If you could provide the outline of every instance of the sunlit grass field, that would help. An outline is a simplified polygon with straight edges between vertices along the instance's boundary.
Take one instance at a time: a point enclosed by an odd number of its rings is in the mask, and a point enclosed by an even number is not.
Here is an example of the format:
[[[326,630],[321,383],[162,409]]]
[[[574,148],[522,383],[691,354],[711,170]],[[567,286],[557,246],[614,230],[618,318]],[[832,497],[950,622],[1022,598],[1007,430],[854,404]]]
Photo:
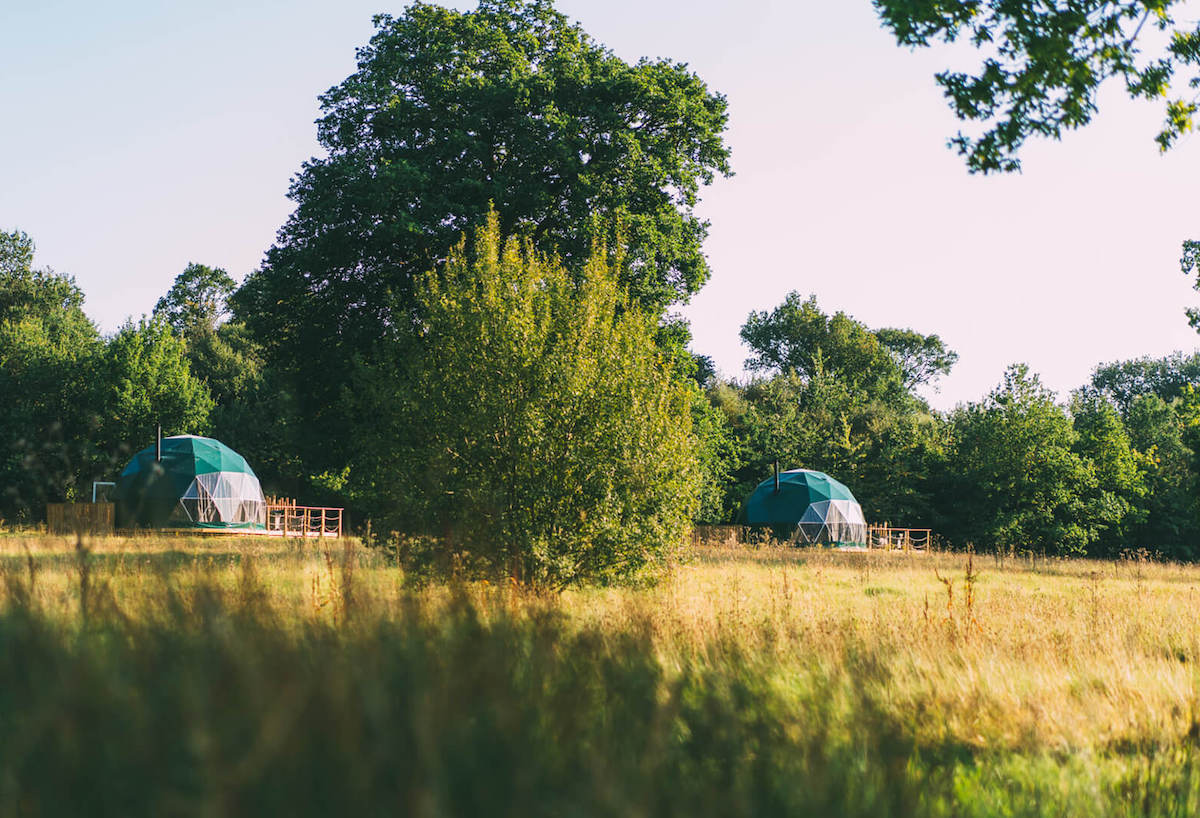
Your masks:
[[[783,548],[695,548],[652,583],[538,594],[503,582],[415,582],[384,555],[351,542],[304,544],[249,538],[68,538],[0,535],[0,814],[129,814],[700,815],[1190,815],[1200,810],[1200,567],[1159,564],[1140,555],[1113,562],[935,553],[865,553]]]

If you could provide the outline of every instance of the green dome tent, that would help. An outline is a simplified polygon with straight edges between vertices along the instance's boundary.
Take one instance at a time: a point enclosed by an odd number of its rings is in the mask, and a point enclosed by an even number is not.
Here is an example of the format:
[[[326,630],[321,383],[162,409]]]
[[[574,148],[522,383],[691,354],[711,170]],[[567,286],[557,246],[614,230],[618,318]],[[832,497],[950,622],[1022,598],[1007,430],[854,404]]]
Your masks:
[[[190,435],[164,437],[161,442],[161,461],[156,460],[156,446],[150,446],[135,454],[118,479],[112,496],[117,506],[117,522],[123,526],[264,529],[266,509],[259,481],[244,458],[217,440]]]
[[[799,538],[806,543],[865,544],[867,539],[866,522],[860,505],[846,486],[823,472],[803,469],[784,471],[778,475],[779,491],[775,490],[775,478],[771,477],[761,482],[747,500],[745,509],[746,521],[753,525],[797,525]]]

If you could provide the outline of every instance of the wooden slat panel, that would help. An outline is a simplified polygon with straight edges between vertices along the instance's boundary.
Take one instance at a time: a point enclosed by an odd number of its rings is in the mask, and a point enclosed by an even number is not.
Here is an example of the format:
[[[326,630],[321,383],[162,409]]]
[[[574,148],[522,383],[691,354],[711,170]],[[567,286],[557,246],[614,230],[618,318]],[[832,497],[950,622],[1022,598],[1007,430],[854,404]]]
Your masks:
[[[57,534],[73,534],[77,533],[100,534],[109,534],[113,532],[115,516],[115,505],[111,503],[49,503],[47,507],[47,521],[49,532]]]

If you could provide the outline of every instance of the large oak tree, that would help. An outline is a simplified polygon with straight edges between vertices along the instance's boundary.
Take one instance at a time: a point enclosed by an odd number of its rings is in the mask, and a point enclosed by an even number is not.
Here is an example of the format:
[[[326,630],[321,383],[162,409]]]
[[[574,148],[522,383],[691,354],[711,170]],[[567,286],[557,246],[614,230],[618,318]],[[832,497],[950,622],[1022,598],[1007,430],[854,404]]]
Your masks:
[[[627,250],[624,285],[641,305],[657,313],[695,293],[710,274],[701,247],[708,226],[692,212],[701,186],[730,170],[722,135],[727,121],[726,102],[683,64],[667,60],[624,62],[557,11],[549,0],[483,0],[478,9],[464,13],[419,2],[399,16],[378,15],[375,35],[358,54],[358,71],[322,95],[318,137],[328,154],[305,163],[289,192],[297,205],[263,264],[234,298],[235,311],[266,346],[274,365],[293,374],[314,441],[334,435],[343,421],[334,410],[349,364],[387,336],[403,331],[414,278],[437,266],[466,229],[481,222],[492,204],[501,215],[500,230],[560,256],[569,269],[578,269],[587,257],[598,220],[619,214]]]

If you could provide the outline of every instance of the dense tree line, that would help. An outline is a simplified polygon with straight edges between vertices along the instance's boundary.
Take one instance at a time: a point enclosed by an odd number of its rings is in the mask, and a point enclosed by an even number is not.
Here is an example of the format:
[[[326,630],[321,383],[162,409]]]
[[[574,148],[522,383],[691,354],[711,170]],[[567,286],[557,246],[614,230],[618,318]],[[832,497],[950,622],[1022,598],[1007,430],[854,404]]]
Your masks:
[[[143,442],[159,422],[169,430],[208,431],[215,405],[208,386],[192,369],[187,341],[158,316],[127,323],[111,336],[103,338],[83,310],[84,296],[71,277],[33,266],[34,244],[28,235],[17,231],[0,234],[0,396],[0,439],[3,443],[0,465],[0,517],[12,520],[37,520],[46,502],[85,497],[93,480],[108,479],[122,465],[131,445]]]
[[[774,463],[825,470],[852,486],[870,520],[935,528],[954,544],[1108,555],[1139,545],[1186,559],[1196,555],[1200,357],[1179,355],[1105,364],[1063,404],[1025,366],[1012,366],[990,395],[943,414],[922,397],[958,360],[940,337],[908,328],[873,328],[793,292],[777,308],[748,315],[740,336],[750,350],[746,379],[721,378],[707,358],[688,352],[688,326],[671,315],[709,276],[701,245],[708,226],[693,213],[701,186],[730,171],[725,100],[679,62],[623,62],[542,0],[485,0],[468,13],[417,3],[399,17],[380,16],[355,73],[323,95],[318,134],[327,155],[307,162],[292,183],[293,212],[263,262],[239,288],[227,271],[189,263],[150,314],[104,337],[83,311],[83,295],[70,277],[35,267],[32,240],[20,231],[0,235],[0,518],[36,521],[47,501],[84,497],[94,479],[110,479],[159,422],[168,433],[211,433],[248,457],[268,490],[347,507],[416,554],[459,561],[550,584],[628,575],[660,561],[691,521],[735,522],[745,498]],[[1003,10],[979,19],[937,15],[906,28],[900,3],[876,3],[901,40],[918,42],[951,25],[1008,26]],[[962,144],[981,170],[1008,163],[1024,135]],[[1189,243],[1182,266],[1192,272],[1199,252]]]
[[[736,522],[745,498],[778,460],[782,466],[825,470],[852,486],[869,520],[934,528],[952,544],[1108,556],[1139,547],[1187,560],[1200,555],[1200,517],[1196,497],[1200,476],[1200,392],[1200,352],[1098,365],[1091,379],[1061,404],[1023,364],[1009,367],[999,385],[984,398],[944,413],[932,411],[917,389],[949,371],[958,357],[935,335],[925,336],[911,330],[871,329],[843,313],[824,315],[814,301],[793,293],[776,310],[751,314],[741,332],[752,353],[745,366],[756,375],[741,381],[709,376],[704,384],[706,395],[723,420],[717,431],[727,437],[723,502],[706,507],[704,522]]]
[[[632,544],[676,539],[688,517],[706,523],[737,522],[745,498],[778,459],[782,466],[823,469],[852,486],[871,520],[935,528],[953,544],[1109,555],[1139,546],[1181,559],[1199,556],[1200,353],[1106,363],[1063,404],[1023,365],[1012,366],[990,395],[945,413],[932,410],[921,394],[958,360],[938,336],[894,328],[872,329],[844,313],[825,314],[814,299],[792,293],[776,309],[750,314],[741,333],[750,351],[747,380],[721,378],[704,360],[665,352],[657,342],[661,320],[634,305],[618,279],[622,259],[595,252],[583,278],[524,239],[505,240],[493,215],[470,244],[451,251],[449,263],[419,278],[413,300],[421,306],[422,328],[357,361],[339,411],[363,420],[346,431],[348,456],[335,471],[316,471],[287,446],[299,423],[284,380],[272,374],[263,350],[227,306],[235,284],[225,271],[190,263],[148,316],[103,337],[83,311],[83,295],[69,277],[33,266],[33,241],[21,232],[0,234],[0,387],[8,398],[0,407],[0,430],[6,442],[0,515],[9,520],[37,520],[45,502],[85,497],[92,480],[110,478],[160,421],[169,432],[211,433],[248,455],[269,489],[347,503],[386,528],[504,544],[492,557],[556,581],[603,572],[579,566],[593,543],[633,565],[647,557]]]

